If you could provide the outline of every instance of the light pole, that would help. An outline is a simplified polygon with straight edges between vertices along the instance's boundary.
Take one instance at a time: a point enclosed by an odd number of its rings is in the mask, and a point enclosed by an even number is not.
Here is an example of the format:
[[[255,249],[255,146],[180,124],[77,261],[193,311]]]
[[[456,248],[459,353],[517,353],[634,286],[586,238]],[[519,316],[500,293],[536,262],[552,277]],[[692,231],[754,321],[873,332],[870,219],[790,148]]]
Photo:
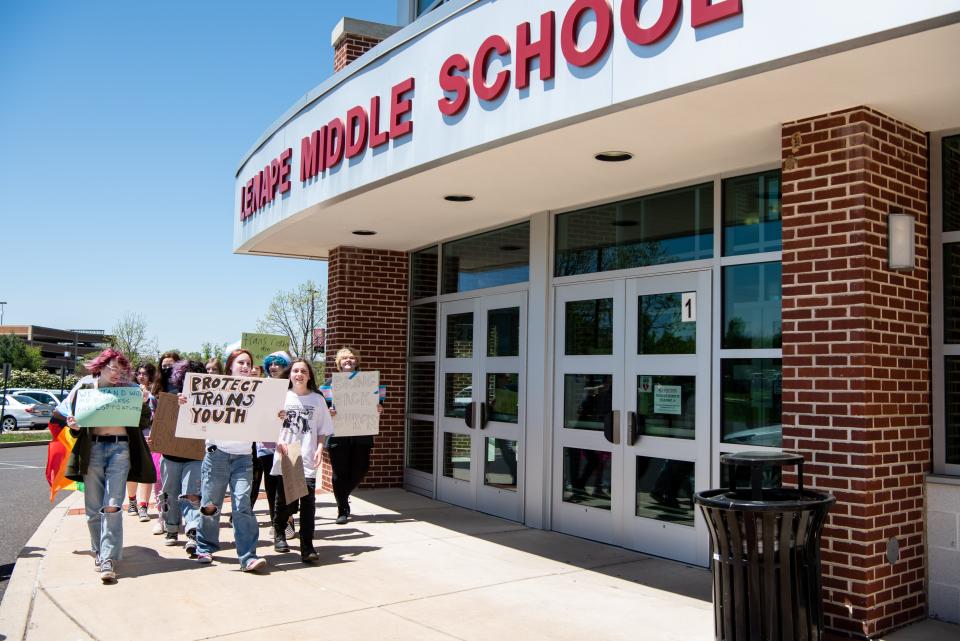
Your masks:
[[[310,295],[310,325],[309,329],[310,361],[311,365],[315,359],[314,328],[314,320],[315,298],[317,291],[311,287],[309,291]]]
[[[5,308],[5,305],[8,303],[5,301],[0,301],[0,326],[4,325],[3,324],[3,316]]]

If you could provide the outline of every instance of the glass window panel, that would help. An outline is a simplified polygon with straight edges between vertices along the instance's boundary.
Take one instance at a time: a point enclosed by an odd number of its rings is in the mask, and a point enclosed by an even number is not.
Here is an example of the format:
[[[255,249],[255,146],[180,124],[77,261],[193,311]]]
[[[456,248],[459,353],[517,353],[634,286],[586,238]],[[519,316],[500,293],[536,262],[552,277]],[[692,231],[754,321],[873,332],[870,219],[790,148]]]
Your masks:
[[[433,296],[437,296],[437,271],[439,250],[437,245],[413,253],[411,259],[411,275],[410,280],[411,300]]]
[[[487,373],[486,397],[488,420],[501,422],[518,423],[518,402],[519,376],[515,373]]]
[[[607,355],[613,353],[613,298],[606,298],[566,302],[565,317],[565,355]]]
[[[469,435],[444,432],[443,449],[443,476],[470,482],[471,440]]]
[[[472,394],[472,375],[468,373],[447,373],[445,379],[445,397],[444,416],[454,418],[465,418],[467,409],[473,401]]]
[[[418,305],[411,308],[410,349],[410,356],[433,356],[435,352],[437,326],[436,322],[437,306],[435,302],[422,305]]]
[[[611,453],[586,449],[564,447],[563,470],[563,501],[606,510],[611,510]]]
[[[638,296],[638,354],[644,355],[659,354],[696,354],[696,321],[682,322],[682,293],[672,293]]]
[[[519,355],[520,324],[520,311],[518,307],[494,309],[488,311],[487,320],[487,357],[506,357]]]
[[[781,359],[722,359],[721,364],[721,418],[722,442],[775,447],[780,447],[782,443]]]
[[[564,428],[602,431],[612,418],[612,375],[600,374],[565,374],[564,379]]]
[[[435,383],[435,364],[431,362],[421,363],[409,363],[409,413],[429,415],[434,415]]]
[[[720,464],[720,487],[725,488],[729,487],[731,471],[735,474],[736,489],[750,489],[752,483],[750,467],[745,465],[735,466]],[[782,468],[773,465],[763,466],[762,475],[762,487],[768,489],[782,487]],[[728,453],[721,451],[721,455]]]
[[[945,392],[944,396],[945,408],[945,464],[960,464],[960,357],[948,355],[945,359]]]
[[[452,314],[447,316],[446,358],[472,358],[473,354],[473,313],[464,313],[462,314]]]
[[[780,174],[779,169],[755,174],[727,179],[723,181],[723,253],[727,256],[773,251],[778,251],[782,249]]]
[[[960,343],[960,243],[943,244],[943,285],[944,307],[943,314],[944,342],[948,344],[955,344]]]
[[[485,438],[484,484],[498,488],[516,491],[517,487],[517,441],[505,439]]]
[[[782,267],[780,262],[761,263],[723,267],[723,332],[722,347],[726,349],[781,348],[782,339],[781,314],[781,281]]]
[[[691,462],[651,457],[636,456],[635,516],[690,526],[694,526],[694,506],[693,501],[695,470],[695,464]]]
[[[698,185],[564,214],[557,216],[555,276],[565,276],[709,258],[713,257],[713,183]]]
[[[960,135],[942,138],[942,188],[943,232],[960,231]]]
[[[638,375],[637,380],[637,414],[638,430],[641,435],[686,439],[695,439],[696,411],[695,376],[655,375]]]
[[[432,421],[412,419],[407,421],[407,446],[406,467],[433,475],[434,425]]]
[[[467,291],[524,282],[529,279],[529,222],[443,244],[443,263],[442,290],[444,294]]]

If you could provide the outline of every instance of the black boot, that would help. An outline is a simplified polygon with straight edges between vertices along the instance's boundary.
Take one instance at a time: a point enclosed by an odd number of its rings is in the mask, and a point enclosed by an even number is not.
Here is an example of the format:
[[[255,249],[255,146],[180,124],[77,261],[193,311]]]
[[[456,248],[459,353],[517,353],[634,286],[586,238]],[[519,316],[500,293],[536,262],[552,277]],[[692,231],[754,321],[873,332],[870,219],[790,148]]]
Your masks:
[[[284,532],[282,530],[274,534],[274,551],[281,553],[286,553],[290,551],[290,548],[286,540]]]

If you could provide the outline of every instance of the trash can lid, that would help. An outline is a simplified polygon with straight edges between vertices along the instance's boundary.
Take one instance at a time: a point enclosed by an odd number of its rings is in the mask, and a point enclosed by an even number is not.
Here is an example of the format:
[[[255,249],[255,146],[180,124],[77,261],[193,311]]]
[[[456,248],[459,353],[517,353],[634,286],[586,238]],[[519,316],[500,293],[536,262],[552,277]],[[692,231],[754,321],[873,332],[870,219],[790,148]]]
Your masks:
[[[758,464],[765,465],[769,464],[792,465],[802,463],[804,460],[801,454],[786,452],[749,451],[743,452],[721,454],[720,461],[725,464],[734,465],[751,465]]]

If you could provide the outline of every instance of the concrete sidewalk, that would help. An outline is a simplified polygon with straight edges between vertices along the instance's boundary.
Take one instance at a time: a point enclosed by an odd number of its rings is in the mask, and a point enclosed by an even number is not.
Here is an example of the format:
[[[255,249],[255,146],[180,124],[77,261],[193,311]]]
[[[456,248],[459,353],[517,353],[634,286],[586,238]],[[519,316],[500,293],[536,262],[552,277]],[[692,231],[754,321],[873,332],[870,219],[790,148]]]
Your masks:
[[[317,545],[322,564],[308,567],[300,563],[296,544],[289,554],[274,554],[265,524],[261,528],[261,552],[271,563],[267,575],[241,574],[232,544],[232,531],[224,519],[222,537],[226,546],[210,567],[188,560],[181,546],[166,548],[150,526],[124,514],[125,558],[118,566],[120,578],[116,585],[102,586],[88,552],[89,542],[80,493],[68,498],[49,515],[22,553],[0,610],[0,638],[15,640],[101,639],[258,639],[265,638],[400,641],[522,639],[710,641],[713,637],[709,571],[559,534],[537,530],[398,490],[361,491],[352,501],[354,517],[346,527],[333,524],[336,509],[329,495],[318,495]],[[956,627],[929,622],[888,637],[892,641],[956,639]]]

